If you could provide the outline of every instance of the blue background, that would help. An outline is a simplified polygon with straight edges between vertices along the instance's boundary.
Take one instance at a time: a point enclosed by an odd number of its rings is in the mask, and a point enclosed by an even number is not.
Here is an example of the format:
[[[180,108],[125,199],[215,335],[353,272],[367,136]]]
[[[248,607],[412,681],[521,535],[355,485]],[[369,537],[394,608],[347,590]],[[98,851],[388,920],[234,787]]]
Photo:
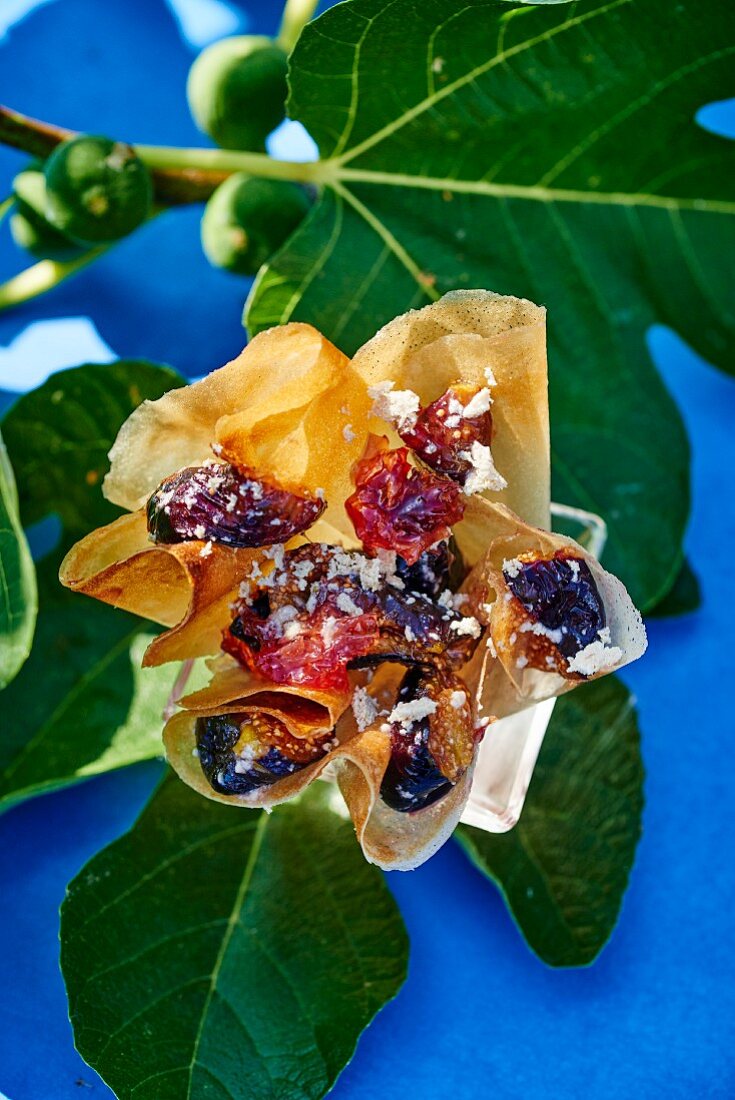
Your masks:
[[[524,1097],[735,1097],[732,830],[733,717],[724,686],[732,683],[735,414],[735,384],[695,357],[673,334],[663,329],[650,333],[653,353],[684,414],[692,441],[694,505],[687,550],[702,583],[704,607],[692,617],[649,623],[650,653],[624,676],[638,699],[647,777],[644,836],[620,923],[609,947],[590,970],[553,972],[529,954],[494,890],[451,843],[418,872],[388,877],[408,925],[412,946],[409,982],[368,1031],[332,1095],[338,1100],[415,1097],[511,1098]],[[72,127],[153,143],[202,143],[185,110],[184,83],[192,55],[211,37],[240,30],[274,31],[280,5],[254,2],[249,9],[215,0],[50,0],[20,20],[29,0],[0,0],[0,102]],[[58,959],[58,908],[67,882],[97,850],[131,825],[158,777],[159,766],[151,763],[24,804],[0,818],[0,1091],[11,1100],[66,1100],[113,1095],[73,1050]],[[43,299],[0,317],[0,382],[18,392],[39,381],[39,346],[56,366],[71,365],[98,348],[100,357],[145,355],[196,376],[232,357],[244,342],[239,317],[248,284],[209,268],[198,244],[198,209],[170,213],[140,231],[88,271]],[[19,270],[23,261],[4,231],[0,236],[0,278]],[[734,134],[735,111],[725,105],[706,113],[710,125]],[[24,158],[0,149],[0,178],[6,186]],[[34,322],[87,317],[62,328],[30,329]],[[302,139],[293,131],[284,138],[292,149]]]

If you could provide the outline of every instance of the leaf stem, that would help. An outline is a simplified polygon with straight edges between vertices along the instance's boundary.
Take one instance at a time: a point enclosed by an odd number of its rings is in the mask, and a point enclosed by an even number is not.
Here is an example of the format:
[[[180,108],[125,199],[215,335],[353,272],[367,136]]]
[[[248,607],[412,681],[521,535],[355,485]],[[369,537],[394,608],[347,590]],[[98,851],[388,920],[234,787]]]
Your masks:
[[[295,162],[279,160],[262,153],[234,151],[218,149],[188,148],[161,146],[135,145],[139,157],[153,170],[193,170],[207,173],[212,177],[218,175],[222,178],[240,171],[265,178],[287,180],[304,183],[320,183],[324,177],[323,164],[319,162]]]
[[[12,307],[33,299],[52,289],[66,279],[92,262],[109,249],[110,245],[103,245],[71,261],[63,262],[43,260],[29,267],[0,285],[0,311]]]
[[[14,196],[10,194],[4,201],[0,202],[0,224],[10,211],[14,202]]]
[[[318,0],[286,0],[279,30],[276,41],[286,53],[290,53],[295,45],[303,28],[312,18],[318,5]]]

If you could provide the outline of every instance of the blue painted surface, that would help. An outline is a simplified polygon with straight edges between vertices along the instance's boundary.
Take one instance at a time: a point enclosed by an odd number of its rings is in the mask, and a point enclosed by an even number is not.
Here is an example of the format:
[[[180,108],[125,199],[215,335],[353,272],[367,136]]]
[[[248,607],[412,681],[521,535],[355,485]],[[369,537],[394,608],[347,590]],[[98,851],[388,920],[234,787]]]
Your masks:
[[[417,873],[389,876],[412,937],[409,983],[361,1040],[358,1053],[333,1092],[335,1100],[461,1097],[465,1100],[528,1098],[728,1098],[735,1095],[735,965],[732,947],[732,767],[733,719],[723,685],[732,681],[731,634],[735,524],[731,470],[735,461],[735,384],[701,362],[671,334],[662,329],[652,335],[653,353],[684,413],[693,445],[694,507],[687,548],[702,582],[704,605],[695,616],[650,624],[650,654],[624,676],[638,697],[648,775],[644,838],[619,927],[601,959],[587,972],[551,972],[529,955],[494,891],[451,844]],[[67,882],[96,851],[130,826],[155,782],[159,767],[152,763],[31,802],[0,817],[0,1091],[11,1100],[102,1100],[113,1095],[74,1053],[58,966],[57,911]],[[191,51],[164,3],[106,0],[104,28],[93,0],[55,0],[8,31],[0,47],[0,99],[33,113],[73,125],[145,140],[192,143],[200,140],[185,112],[182,90]],[[34,321],[88,315],[102,340],[119,355],[146,355],[196,375],[223,361],[243,343],[238,314],[247,285],[210,269],[198,252],[195,211],[170,215],[126,242],[98,266],[39,302],[0,319],[0,345],[8,345]],[[274,29],[277,3],[251,4],[252,30]],[[0,274],[18,269],[21,259],[0,233]],[[91,94],[102,71],[120,73],[120,83],[103,96]],[[0,149],[0,180],[6,182],[21,158]],[[718,108],[712,117],[733,130],[734,111]]]

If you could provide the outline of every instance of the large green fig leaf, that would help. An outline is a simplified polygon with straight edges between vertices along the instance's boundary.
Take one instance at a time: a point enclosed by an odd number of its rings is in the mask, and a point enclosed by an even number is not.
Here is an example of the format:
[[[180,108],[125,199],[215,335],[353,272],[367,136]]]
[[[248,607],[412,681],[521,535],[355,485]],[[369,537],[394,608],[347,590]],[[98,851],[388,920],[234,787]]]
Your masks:
[[[109,465],[107,455],[122,423],[144,399],[154,399],[183,383],[181,376],[169,368],[144,361],[122,360],[106,365],[88,364],[55,373],[43,385],[23,396],[10,408],[2,423],[6,444],[16,474],[21,519],[26,528],[55,515],[62,526],[58,544],[39,569],[42,592],[48,602],[72,598],[59,586],[56,573],[62,557],[74,542],[93,529],[115,520],[121,511],[102,496],[101,484]]]
[[[320,146],[322,192],[313,213],[258,278],[246,312],[252,332],[291,319],[309,320],[350,353],[388,319],[454,288],[479,286],[533,298],[549,307],[554,498],[603,514],[610,528],[606,563],[623,577],[637,603],[651,607],[669,588],[682,564],[681,538],[688,511],[688,448],[679,415],[651,363],[643,336],[655,320],[673,326],[698,352],[719,365],[733,362],[735,273],[735,145],[698,127],[693,116],[702,104],[734,93],[735,7],[712,0],[583,0],[574,4],[521,6],[496,0],[353,0],[328,11],[304,30],[291,58],[289,114],[303,123]]]
[[[29,548],[19,519],[17,492],[12,468],[1,435],[0,438],[0,689],[4,688],[15,676],[30,652],[37,613],[37,596],[35,572]]]
[[[107,467],[107,453],[122,422],[144,398],[155,398],[182,381],[172,370],[141,362],[120,362],[108,366],[88,365],[55,374],[38,389],[20,398],[4,417],[3,430],[18,481],[21,519],[26,526],[56,516],[62,527],[58,545],[39,563],[40,609],[33,648],[26,664],[0,697],[0,810],[37,793],[161,754],[162,713],[180,667],[172,666],[142,671],[139,664],[150,635],[150,624],[60,588],[57,575],[61,555],[80,535],[120,514],[101,494],[101,482]]]
[[[497,883],[518,926],[530,947],[550,966],[586,966],[594,960],[608,940],[617,921],[641,831],[644,779],[633,700],[624,685],[614,677],[608,677],[559,698],[536,766],[521,819],[515,828],[506,834],[492,834],[461,825],[455,835],[475,865]]]
[[[270,815],[208,802],[171,777],[159,789],[131,832],[94,857],[71,884],[62,909],[61,955],[77,1049],[123,1100],[201,1100],[218,1097],[236,1100],[319,1100],[352,1056],[359,1034],[382,1006],[398,992],[407,971],[407,939],[400,915],[379,871],[364,861],[350,823],[329,811],[330,787],[318,783],[296,802],[278,808]]]

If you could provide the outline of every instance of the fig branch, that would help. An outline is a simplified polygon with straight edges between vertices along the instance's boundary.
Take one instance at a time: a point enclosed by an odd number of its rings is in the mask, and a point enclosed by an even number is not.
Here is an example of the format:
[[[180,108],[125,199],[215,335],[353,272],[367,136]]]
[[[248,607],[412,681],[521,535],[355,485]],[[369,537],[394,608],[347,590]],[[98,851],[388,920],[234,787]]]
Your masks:
[[[194,61],[187,80],[187,98],[194,122],[219,148],[183,148],[130,144],[122,140],[80,133],[0,106],[0,142],[36,157],[15,175],[11,199],[0,207],[0,216],[12,208],[10,231],[16,243],[40,262],[0,286],[0,310],[40,295],[85,266],[162,209],[182,204],[206,202],[202,223],[202,247],[212,265],[240,274],[252,275],[279,249],[305,216],[310,204],[310,190],[298,185],[324,183],[327,165],[279,160],[266,154],[266,139],[285,118],[288,56],[303,28],[316,11],[318,0],[286,0],[278,36],[241,35],[222,38],[205,49]]]

